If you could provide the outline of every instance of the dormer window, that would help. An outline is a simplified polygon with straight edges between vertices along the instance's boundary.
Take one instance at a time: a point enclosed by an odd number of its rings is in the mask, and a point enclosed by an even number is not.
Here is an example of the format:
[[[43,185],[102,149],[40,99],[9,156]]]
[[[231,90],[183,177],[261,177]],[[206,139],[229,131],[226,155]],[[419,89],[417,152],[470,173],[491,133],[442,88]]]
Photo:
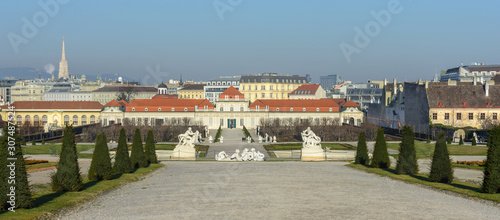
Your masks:
[[[208,108],[207,104],[206,106],[205,104],[204,109],[207,110]]]
[[[133,113],[135,110],[135,108],[132,108]]]
[[[306,110],[306,108],[303,108],[304,113]]]
[[[158,108],[158,112],[161,112],[161,108]]]
[[[187,108],[184,108],[184,111],[187,111]]]
[[[316,111],[319,112],[321,110],[318,108],[316,108]]]
[[[290,111],[293,112],[293,108],[290,108]]]
[[[276,111],[279,112],[279,108],[276,108]]]
[[[171,111],[174,112],[175,110],[175,108],[171,108]]]
[[[238,100],[239,99],[239,95],[236,95],[235,98],[236,99]]]
[[[230,97],[227,95],[225,95],[225,99],[228,99]]]
[[[145,108],[146,113],[148,110],[148,108]]]
[[[256,109],[259,110],[260,108],[260,106],[256,106]]]
[[[332,108],[329,108],[329,111],[332,112]]]

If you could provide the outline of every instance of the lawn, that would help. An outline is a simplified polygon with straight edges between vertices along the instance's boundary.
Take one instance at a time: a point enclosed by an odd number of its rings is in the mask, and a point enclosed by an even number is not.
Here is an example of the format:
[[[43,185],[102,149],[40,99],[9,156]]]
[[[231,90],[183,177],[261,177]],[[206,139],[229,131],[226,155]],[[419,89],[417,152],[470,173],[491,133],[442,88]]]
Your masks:
[[[176,144],[156,144],[155,147],[156,150],[173,150],[175,148]]]
[[[500,202],[500,193],[492,194],[482,193],[480,189],[481,186],[469,183],[454,181],[449,184],[432,182],[428,181],[428,176],[423,174],[411,175],[399,175],[395,173],[394,169],[384,169],[372,168],[368,166],[357,164],[348,164],[347,166],[373,173],[384,176],[414,184],[420,184],[442,190],[445,190],[469,196],[492,201],[496,202]]]
[[[448,145],[448,150],[450,155],[486,155],[487,150],[487,146],[481,146],[459,145]],[[433,143],[429,143],[417,141],[415,141],[415,146],[417,157],[417,158],[421,159],[426,158],[430,158],[430,155],[432,155],[434,148],[435,144]],[[399,152],[399,143],[388,143],[387,146],[390,149],[398,150]]]
[[[300,150],[302,147],[302,143],[294,143],[292,144],[274,144],[264,145],[264,148],[269,151],[278,150]],[[323,143],[321,144],[322,148],[324,148],[328,147],[332,150],[354,150],[357,148],[356,147],[351,145],[345,144],[324,143]]]
[[[51,154],[51,147],[52,149],[52,154],[56,154],[56,153],[60,154],[61,150],[62,144],[59,144],[52,143],[48,144],[31,146],[33,145],[24,146],[22,147],[24,155],[28,154],[29,155]],[[91,144],[87,144],[83,145],[77,144],[77,152],[80,153],[81,151],[85,151],[94,148],[95,145]]]
[[[480,170],[484,171],[484,167],[473,166],[460,164],[452,163],[452,166],[455,167],[460,168],[471,169]]]
[[[27,171],[40,168],[55,166],[57,166],[58,162],[49,162],[47,163],[43,163],[39,164],[31,165],[26,166],[26,169]]]
[[[162,164],[153,164],[146,168],[139,168],[134,173],[124,174],[120,176],[116,175],[114,179],[102,181],[90,181],[85,178],[83,190],[76,192],[57,193],[53,192],[49,189],[45,189],[33,192],[34,203],[34,207],[30,209],[19,209],[14,212],[0,212],[0,219],[50,219],[55,218],[54,214],[66,208],[69,208],[86,201],[105,192],[116,188],[120,185],[129,182],[140,180],[142,176],[165,165]]]

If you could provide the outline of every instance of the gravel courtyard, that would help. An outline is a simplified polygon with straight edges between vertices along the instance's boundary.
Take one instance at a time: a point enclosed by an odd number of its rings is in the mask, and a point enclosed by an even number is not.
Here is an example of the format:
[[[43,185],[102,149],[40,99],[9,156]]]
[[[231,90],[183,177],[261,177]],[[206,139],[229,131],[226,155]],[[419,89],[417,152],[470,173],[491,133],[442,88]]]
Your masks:
[[[475,201],[363,172],[347,167],[341,162],[243,162],[239,163],[227,162],[164,162],[166,166],[143,180],[129,184],[100,197],[67,214],[61,219],[497,219],[500,214],[500,207]]]

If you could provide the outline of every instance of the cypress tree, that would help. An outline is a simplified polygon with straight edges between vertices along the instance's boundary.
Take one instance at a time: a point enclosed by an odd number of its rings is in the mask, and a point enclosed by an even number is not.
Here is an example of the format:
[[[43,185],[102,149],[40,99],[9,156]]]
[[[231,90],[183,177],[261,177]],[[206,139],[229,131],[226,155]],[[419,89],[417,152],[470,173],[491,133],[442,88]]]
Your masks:
[[[45,141],[43,136],[42,139],[42,140],[41,144],[44,145],[45,145]]]
[[[482,187],[482,191],[486,193],[500,193],[500,126],[495,126],[489,131],[487,144],[488,148],[487,155],[487,159],[485,165],[483,181]]]
[[[3,130],[4,134],[4,135],[0,137],[0,191],[0,210],[6,210],[7,206],[7,203],[6,203],[8,199],[7,195],[9,192],[9,186],[7,181],[10,170],[7,167],[7,160],[8,148],[7,150],[8,144],[7,139],[8,133],[7,126],[4,126]]]
[[[451,144],[452,142],[452,137],[450,137],[448,136],[446,140],[447,145],[448,144]]]
[[[427,135],[427,138],[426,143],[431,143],[430,135]]]
[[[117,149],[115,157],[115,161],[114,165],[113,170],[116,173],[130,173],[132,170],[127,143],[127,139],[126,132],[125,128],[121,128],[120,132],[120,136],[119,136]]]
[[[460,135],[459,145],[463,145],[464,144],[462,135]]]
[[[106,137],[104,133],[100,133],[97,137],[94,151],[88,175],[89,180],[107,180],[112,178],[112,167],[110,158],[109,154],[109,150],[106,141]]]
[[[13,136],[15,139],[15,167],[16,171],[15,180],[15,190],[16,196],[15,194],[16,201],[15,208],[31,208],[33,204],[33,200],[31,192],[29,187],[28,176],[26,170],[25,161],[22,153],[22,149],[19,143],[19,139],[17,127]],[[7,134],[3,136],[10,136]]]
[[[58,166],[57,171],[52,177],[52,189],[57,192],[66,191],[79,191],[82,187],[82,180],[79,167],[74,133],[71,125],[67,125],[65,129],[64,134],[62,141],[62,147]]]
[[[418,166],[415,147],[414,138],[414,134],[413,130],[411,126],[404,126],[402,133],[402,140],[400,144],[399,155],[397,160],[396,171],[399,174],[414,174],[418,173]]]
[[[36,141],[34,137],[32,140],[32,146],[35,146],[36,145]]]
[[[355,164],[368,164],[369,162],[368,152],[367,147],[365,133],[363,132],[362,131],[359,135],[356,154],[355,160]]]
[[[134,135],[130,159],[131,160],[131,164],[133,168],[147,167],[147,163],[146,158],[144,154],[140,130],[137,128]]]
[[[371,165],[376,168],[389,168],[390,166],[390,161],[387,149],[387,146],[383,130],[380,128],[378,128],[375,146]]]
[[[21,140],[21,145],[25,145],[26,147],[26,139],[24,136]]]
[[[147,134],[145,149],[146,161],[147,159],[148,164],[154,163],[153,164],[157,163],[157,157],[155,149],[154,136],[153,131],[151,130],[149,130]]]
[[[473,136],[471,145],[474,146],[476,146],[477,145],[476,138]]]
[[[453,181],[453,171],[445,139],[444,133],[440,133],[436,142],[435,147],[434,153],[432,161],[430,174],[428,179],[433,182],[450,183]]]

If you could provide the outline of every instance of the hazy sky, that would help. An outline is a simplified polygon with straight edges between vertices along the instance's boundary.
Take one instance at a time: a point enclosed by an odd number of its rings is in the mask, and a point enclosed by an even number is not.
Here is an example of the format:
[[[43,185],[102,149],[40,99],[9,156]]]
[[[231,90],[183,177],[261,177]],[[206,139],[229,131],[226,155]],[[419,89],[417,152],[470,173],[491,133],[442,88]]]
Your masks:
[[[0,68],[11,67],[30,67],[41,68],[50,63],[58,67],[61,56],[62,36],[66,38],[66,53],[70,74],[116,74],[131,77],[143,82],[151,82],[165,80],[183,75],[183,79],[206,80],[222,75],[238,75],[254,73],[273,72],[284,74],[311,74],[314,82],[319,82],[320,75],[339,74],[345,79],[357,82],[396,78],[402,81],[406,80],[431,79],[441,70],[473,62],[500,64],[500,3],[496,1],[392,1],[388,0],[376,1],[284,0],[280,1],[248,0],[88,1],[65,0],[17,1],[0,1]],[[47,12],[44,2],[57,2],[57,7],[50,6]]]

